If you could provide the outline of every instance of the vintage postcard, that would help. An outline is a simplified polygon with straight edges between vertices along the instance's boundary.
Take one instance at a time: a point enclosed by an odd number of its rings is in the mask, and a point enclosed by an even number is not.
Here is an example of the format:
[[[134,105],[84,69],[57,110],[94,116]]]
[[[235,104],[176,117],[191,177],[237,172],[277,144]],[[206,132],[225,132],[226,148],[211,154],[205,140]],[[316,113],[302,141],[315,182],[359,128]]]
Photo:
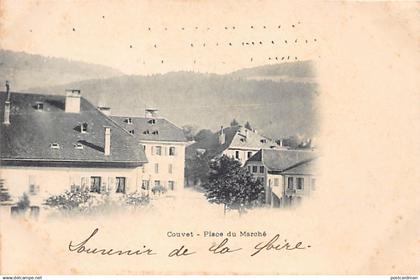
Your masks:
[[[420,99],[418,78],[420,73],[420,6],[415,2],[249,1],[115,1],[22,1],[2,0],[0,5],[0,271],[2,275],[33,275],[246,274],[305,275],[348,274],[415,275],[420,273],[419,167]]]

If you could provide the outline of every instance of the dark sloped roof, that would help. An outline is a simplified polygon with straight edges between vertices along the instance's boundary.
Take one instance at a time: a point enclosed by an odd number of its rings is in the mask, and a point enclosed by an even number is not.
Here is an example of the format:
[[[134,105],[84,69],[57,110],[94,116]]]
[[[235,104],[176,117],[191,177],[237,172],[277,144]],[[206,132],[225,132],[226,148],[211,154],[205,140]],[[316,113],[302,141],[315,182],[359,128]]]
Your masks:
[[[0,97],[0,117],[1,121],[0,140],[0,152],[2,160],[24,160],[47,161],[67,161],[109,163],[124,163],[139,164],[147,162],[144,152],[132,136],[99,111],[85,99],[81,97],[80,108],[80,113],[65,113],[64,108],[65,96],[31,94],[11,92],[11,102],[10,125],[3,124],[4,112],[4,105],[7,93],[1,92]],[[111,130],[111,153],[108,157],[104,155],[104,126],[109,126]],[[87,133],[80,133],[80,123],[88,123]],[[38,102],[42,102],[44,107],[42,111],[37,111],[34,106]],[[60,144],[60,149],[50,149],[51,142]],[[83,144],[83,149],[75,149],[73,145],[77,143]]]
[[[153,118],[156,122],[152,123],[152,118],[139,117],[121,116],[111,116],[112,119],[122,127],[128,131],[134,130],[134,135],[136,139],[152,141],[159,141],[182,142],[188,142],[183,132],[183,130],[167,120],[163,118]],[[126,122],[126,118],[131,118],[132,123],[130,124]]]
[[[297,163],[297,164],[286,169],[281,173],[285,174],[295,175],[304,174],[313,174],[314,172],[314,166],[316,163],[317,159],[315,158],[316,159],[311,159]]]
[[[315,158],[316,154],[312,151],[300,150],[291,150],[269,149],[262,149],[252,156],[247,162],[261,162],[271,171],[283,171],[296,165],[307,161]]]
[[[228,148],[243,149],[256,149],[254,150],[265,148],[270,148],[273,146],[279,146],[276,142],[266,137],[261,135],[254,131],[241,126],[232,126],[230,127],[223,128],[223,132],[225,135],[225,143],[219,146],[217,150],[221,152]],[[218,139],[222,132],[222,129],[216,133],[217,139]]]

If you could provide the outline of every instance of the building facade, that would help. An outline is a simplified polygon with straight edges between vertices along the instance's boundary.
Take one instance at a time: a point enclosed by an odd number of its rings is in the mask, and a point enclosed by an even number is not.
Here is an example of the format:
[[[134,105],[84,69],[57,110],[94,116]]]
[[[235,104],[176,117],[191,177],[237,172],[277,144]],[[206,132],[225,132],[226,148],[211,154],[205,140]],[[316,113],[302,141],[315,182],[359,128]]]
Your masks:
[[[118,125],[98,109],[82,97],[79,90],[67,90],[65,96],[11,92],[8,83],[5,92],[0,92],[0,113],[1,117],[0,146],[0,176],[14,203],[25,193],[29,196],[31,205],[39,206],[50,196],[62,193],[67,190],[84,188],[96,193],[123,194],[129,192],[135,192],[141,185],[141,168],[147,161],[146,155],[133,136]]]
[[[313,151],[301,150],[285,150],[263,149],[258,152],[246,162],[245,167],[259,180],[263,183],[265,190],[265,203],[274,207],[283,207],[291,205],[298,202],[304,197],[309,196],[316,188],[316,155]]]
[[[143,191],[148,192],[157,189],[161,189],[171,192],[178,192],[184,190],[185,148],[187,144],[187,140],[184,135],[183,130],[164,118],[158,117],[156,111],[152,109],[147,109],[144,117],[112,116],[112,119],[132,135],[133,135],[141,146],[149,162],[141,168],[142,183],[141,183]]]

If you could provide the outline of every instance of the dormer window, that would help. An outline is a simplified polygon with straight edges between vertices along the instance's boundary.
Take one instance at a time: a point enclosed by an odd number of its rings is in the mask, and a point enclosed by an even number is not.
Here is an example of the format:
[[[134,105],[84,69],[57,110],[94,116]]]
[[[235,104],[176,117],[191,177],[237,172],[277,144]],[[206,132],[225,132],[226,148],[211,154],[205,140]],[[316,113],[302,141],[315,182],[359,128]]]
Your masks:
[[[51,149],[60,149],[60,145],[57,143],[51,143],[50,146]]]
[[[147,135],[150,134],[149,130],[146,130],[142,133]]]
[[[125,122],[128,124],[132,124],[132,118],[129,118],[129,117],[125,119]]]
[[[267,140],[265,139],[261,139],[260,142],[263,143],[267,143]]]
[[[151,133],[154,135],[158,135],[159,134],[158,130],[156,130]]]
[[[36,102],[35,107],[37,111],[43,111],[44,106],[43,102]]]
[[[74,144],[74,148],[79,150],[83,149],[83,145],[79,143],[75,143],[77,144]]]
[[[81,133],[87,133],[88,125],[87,123],[83,123],[80,125],[80,129]]]
[[[242,142],[246,142],[246,138],[240,138],[241,143]]]
[[[129,130],[130,135],[131,133],[133,136],[135,132],[134,129],[133,130]]]
[[[151,119],[147,122],[150,124],[155,124],[156,122],[156,120],[155,119]]]

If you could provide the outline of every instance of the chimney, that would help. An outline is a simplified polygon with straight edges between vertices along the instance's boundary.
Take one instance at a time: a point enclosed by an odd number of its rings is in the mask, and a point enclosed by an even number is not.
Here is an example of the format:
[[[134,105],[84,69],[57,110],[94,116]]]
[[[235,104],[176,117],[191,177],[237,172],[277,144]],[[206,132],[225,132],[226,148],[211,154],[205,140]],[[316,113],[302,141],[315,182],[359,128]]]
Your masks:
[[[5,84],[6,90],[6,95],[7,95],[5,103],[4,114],[4,124],[9,125],[10,123],[10,109],[11,105],[10,98],[10,88],[9,83],[7,80]]]
[[[146,108],[145,111],[145,117],[148,118],[156,118],[157,116],[157,112],[158,110],[154,108]]]
[[[219,144],[221,145],[225,144],[225,136],[223,128],[223,126],[221,126],[221,131],[219,137]]]
[[[65,102],[65,112],[70,113],[79,113],[80,111],[80,104],[81,94],[80,90],[72,89],[68,89],[64,92],[66,93]]]
[[[104,114],[104,115],[109,116],[111,115],[111,109],[112,108],[108,107],[101,106],[96,108]]]
[[[111,128],[107,126],[105,126],[104,129],[104,154],[105,156],[109,156],[111,153]]]

